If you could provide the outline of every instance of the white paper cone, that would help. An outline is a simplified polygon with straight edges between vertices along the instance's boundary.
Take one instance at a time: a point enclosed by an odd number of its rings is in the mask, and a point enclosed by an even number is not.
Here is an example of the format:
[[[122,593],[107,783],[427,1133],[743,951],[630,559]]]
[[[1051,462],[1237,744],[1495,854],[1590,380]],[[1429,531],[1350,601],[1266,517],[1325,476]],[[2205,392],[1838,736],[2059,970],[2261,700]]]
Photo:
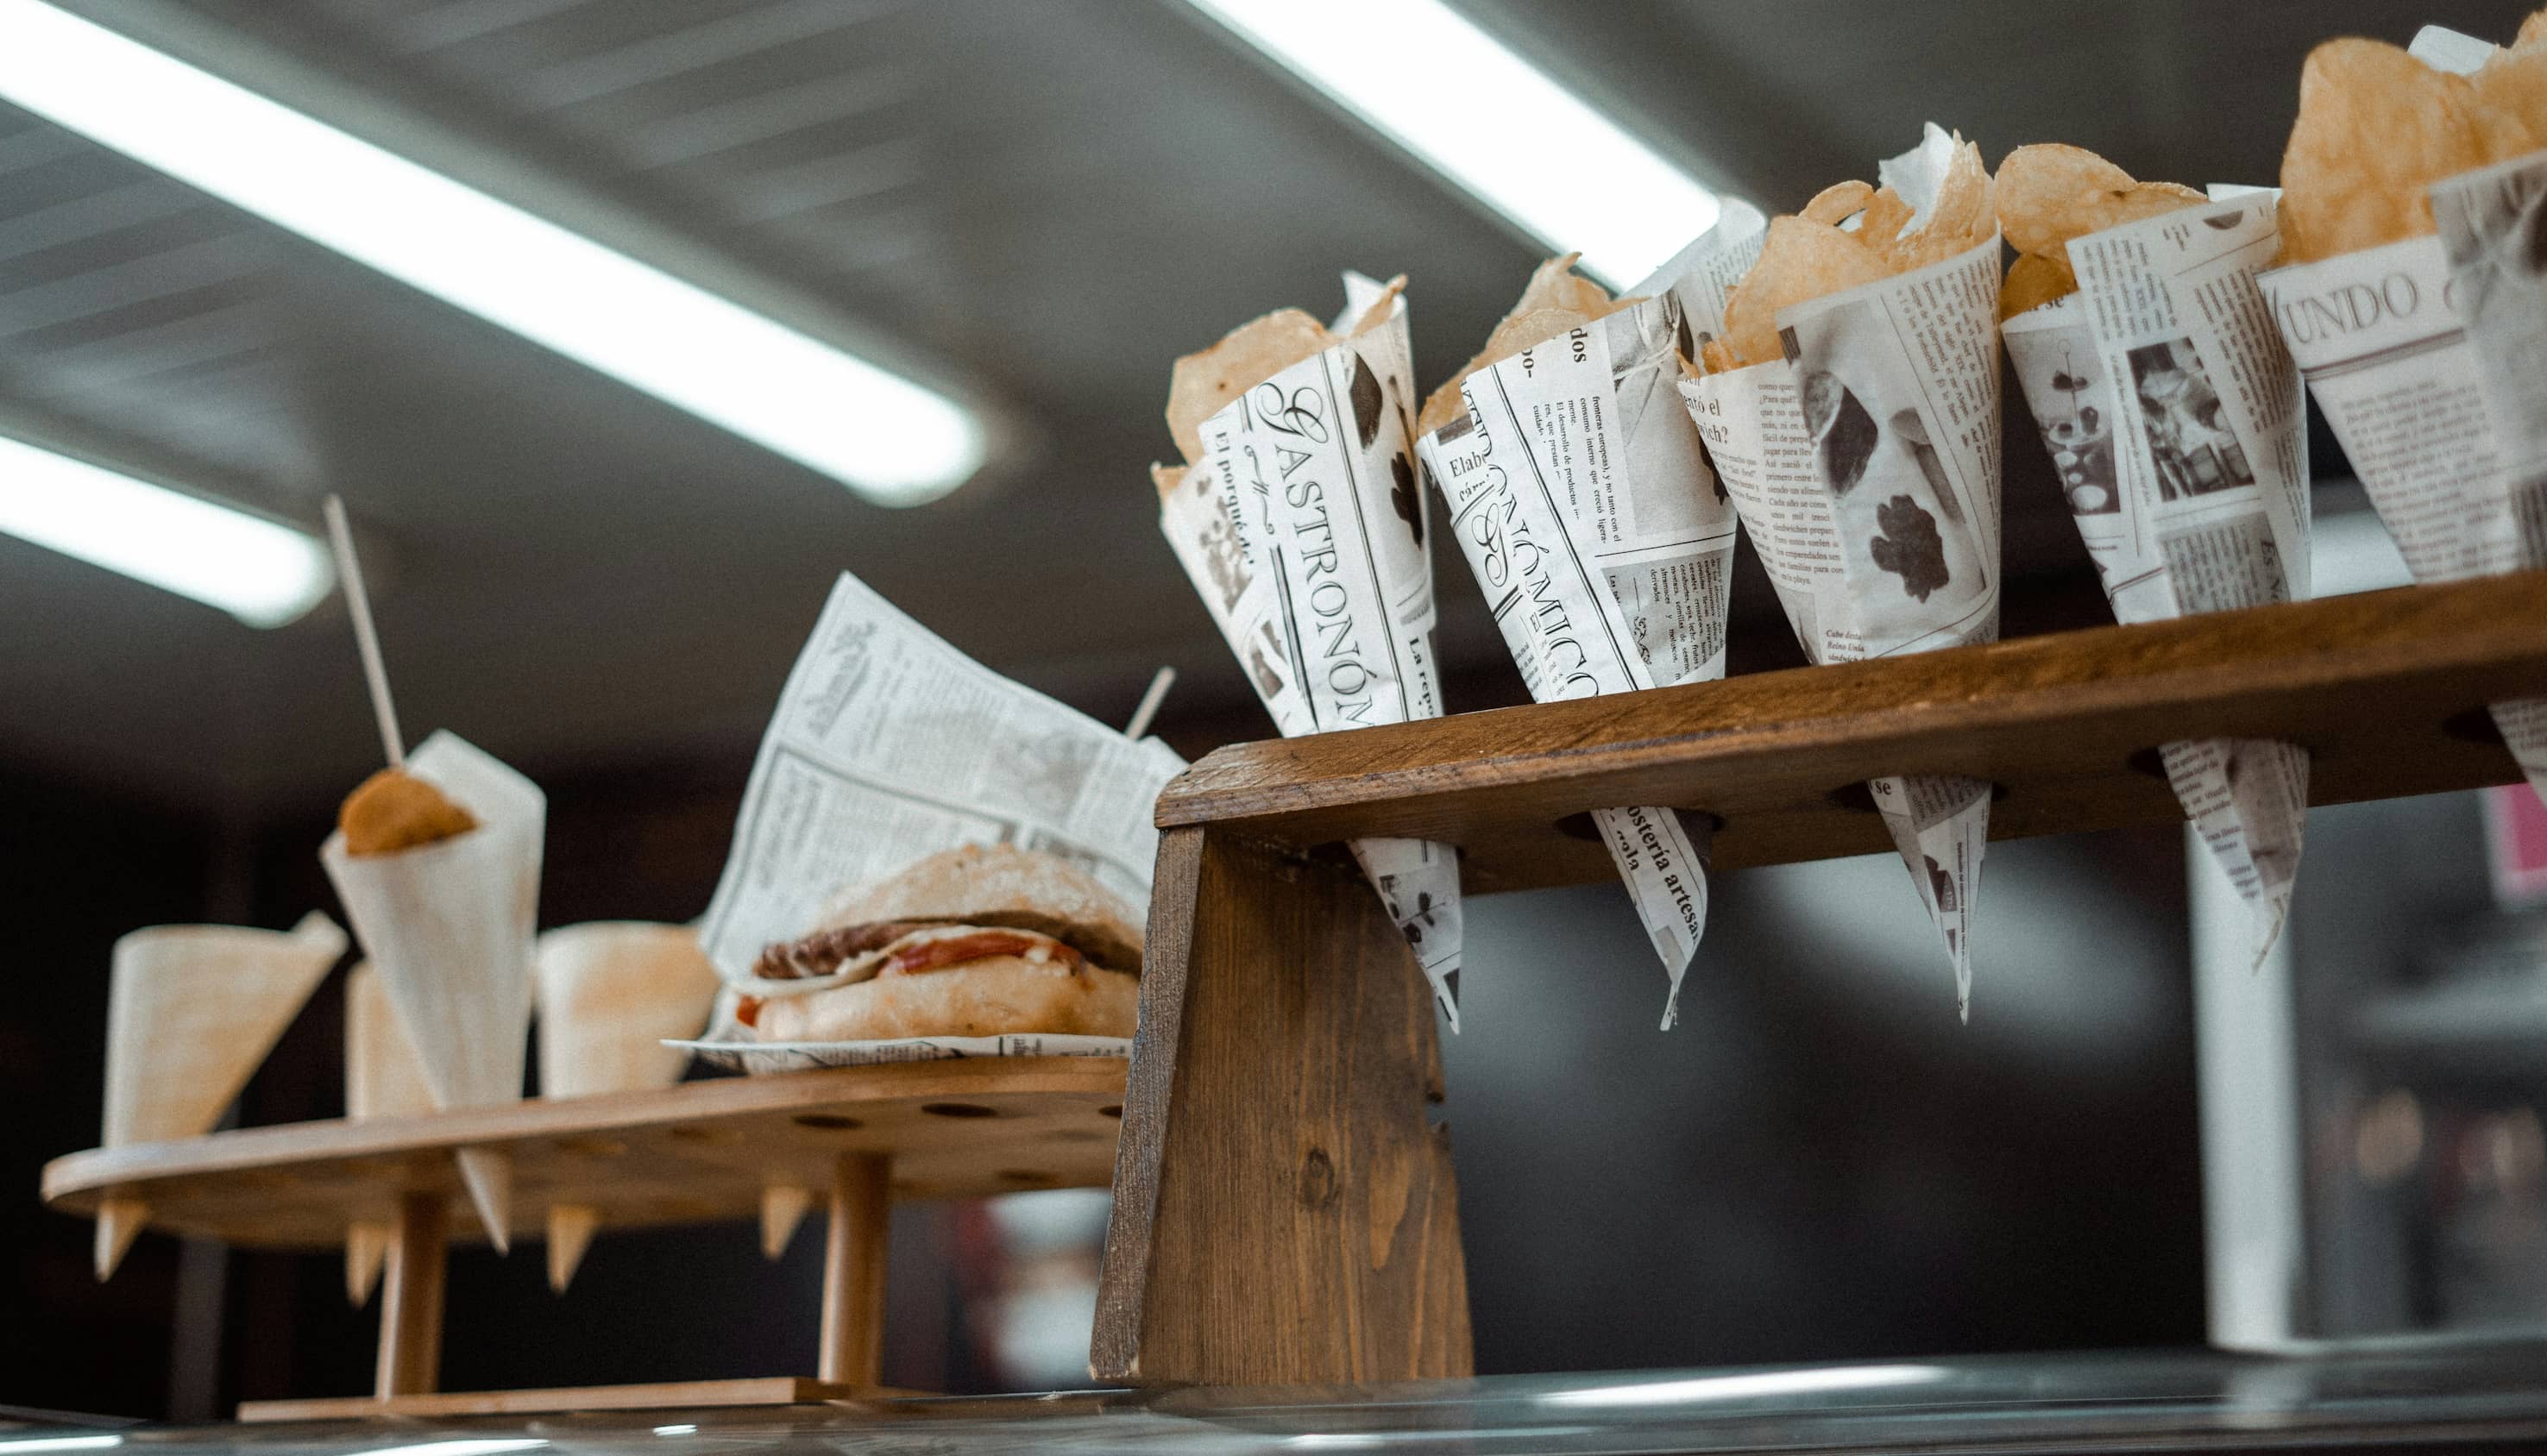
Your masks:
[[[350,1305],[358,1309],[367,1305],[382,1277],[394,1232],[389,1226],[370,1222],[356,1222],[348,1227],[345,1253],[346,1294]]]
[[[575,1204],[556,1204],[549,1210],[547,1222],[547,1273],[553,1292],[562,1293],[569,1287],[588,1248],[599,1222],[598,1210],[588,1206]]]
[[[812,1193],[807,1189],[790,1185],[774,1184],[763,1189],[760,1216],[760,1242],[764,1258],[774,1262],[781,1258],[812,1204]]]
[[[548,931],[536,943],[541,1089],[544,1097],[557,1098],[667,1086],[679,1081],[690,1060],[686,1050],[662,1046],[663,1040],[698,1036],[721,984],[690,926],[634,922],[592,922]]]
[[[513,1169],[509,1154],[497,1148],[464,1148],[456,1151],[455,1156],[465,1188],[497,1252],[509,1253]]]
[[[111,1278],[147,1223],[148,1208],[141,1200],[111,1193],[101,1201],[96,1218],[93,1244],[93,1266],[96,1279],[102,1283]]]
[[[526,1052],[529,981],[545,821],[545,795],[526,778],[451,733],[437,732],[408,757],[408,770],[438,788],[479,819],[479,827],[453,838],[390,854],[358,857],[347,854],[340,830],[323,844],[320,855],[417,1056],[429,1090],[439,1108],[481,1106],[520,1099]],[[467,1150],[460,1155],[462,1176],[499,1250],[508,1246],[509,1163],[487,1150]]]
[[[428,1115],[436,1105],[413,1045],[402,1028],[371,963],[365,960],[354,965],[346,980],[345,1048],[345,1112],[350,1121]]]
[[[155,927],[132,932],[116,942],[111,989],[103,1142],[108,1147],[196,1136],[211,1131],[346,947],[344,933],[324,915],[313,910],[290,933],[230,926],[189,925]]]
[[[2254,280],[2278,245],[2276,193],[2250,191],[2072,240],[2067,249],[2081,292],[2006,321],[2001,336],[2075,521],[2121,622],[2131,624],[2307,598],[2312,524],[2301,380]],[[2164,744],[2169,779],[2188,816],[2256,917],[2258,965],[2287,917],[2305,828],[2307,760],[2297,747],[2248,739]]]

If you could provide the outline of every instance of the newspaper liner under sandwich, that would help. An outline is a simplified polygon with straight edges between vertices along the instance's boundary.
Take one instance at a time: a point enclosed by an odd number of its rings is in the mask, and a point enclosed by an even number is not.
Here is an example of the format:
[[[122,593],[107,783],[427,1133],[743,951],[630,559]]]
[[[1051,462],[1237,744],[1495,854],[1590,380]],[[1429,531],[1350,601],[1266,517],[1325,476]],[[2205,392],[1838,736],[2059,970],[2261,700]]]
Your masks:
[[[759,977],[753,969],[768,948],[803,937],[843,888],[885,881],[932,855],[969,846],[1003,846],[1065,860],[1142,917],[1157,853],[1155,799],[1185,762],[1155,738],[1135,739],[982,666],[914,622],[853,576],[839,576],[780,695],[747,785],[725,874],[699,929],[700,942],[726,987],[705,1043],[722,1048],[708,1060],[756,1071],[979,1052],[979,1048],[915,1049],[898,1041],[828,1041],[780,1055],[734,1019],[742,999],[795,996],[850,982],[850,975]]]
[[[478,821],[463,833],[387,854],[352,854],[341,827],[324,842],[319,855],[400,1026],[404,1027],[437,1107],[445,1110],[518,1101],[522,1095],[530,1016],[533,947],[545,828],[545,796],[534,782],[455,734],[438,730],[406,758],[406,771],[440,790]],[[499,1149],[465,1148],[455,1155],[474,1203],[499,1246],[508,1241],[509,1161]]]
[[[1153,466],[1164,535],[1282,736],[1437,718],[1443,712],[1431,640],[1435,619],[1426,499],[1417,484],[1408,426],[1414,389],[1402,278],[1385,285],[1349,272],[1345,312],[1329,327],[1295,309],[1278,310],[1234,331],[1213,348],[1178,361],[1168,414],[1186,466]],[[1456,851],[1442,843],[1404,838],[1364,838],[1349,845],[1416,958],[1453,1031],[1458,1029],[1457,985],[1464,936]]]
[[[2271,189],[2214,188],[2211,200],[2068,239],[2065,252],[2079,291],[2002,321],[2002,338],[2074,518],[2120,622],[2130,625],[2309,597],[2311,514],[2302,385],[2254,280],[2280,243]],[[2158,751],[2186,814],[2254,916],[2253,959],[2258,966],[2283,933],[2301,858],[2310,761],[2304,748],[2274,739],[2171,740]],[[2000,167],[2002,218],[2012,215],[2016,156]]]
[[[2285,342],[2415,581],[2444,582],[2547,565],[2547,319],[2539,244],[2547,214],[2547,151],[2448,176],[2427,189],[2435,231],[2279,267],[2258,277]],[[2491,716],[2533,790],[2547,798],[2547,698],[2493,703]],[[2469,37],[2427,26],[2411,52],[2436,72],[2471,74],[2504,53]],[[2536,64],[2535,16],[2517,51]],[[2303,115],[2310,109],[2311,82],[2303,80]]]
[[[1817,664],[1935,649],[1996,639],[1999,595],[2000,409],[1996,320],[2000,243],[1993,227],[1987,238],[1936,261],[1775,309],[1783,357],[1711,370],[1679,386],[1806,653]],[[1990,785],[1951,774],[1874,779],[1867,787],[1949,955],[1962,1014],[1969,1016],[1975,903],[1987,833]],[[1883,189],[1906,209],[1897,243],[1958,239],[1979,224],[1945,231],[1940,219],[1957,167],[1977,168],[1958,138],[1930,125],[1920,147],[1882,164]],[[1884,199],[1859,183],[1851,205],[1871,210]],[[1720,320],[1733,300],[1719,296],[1710,312]],[[1985,172],[1977,205],[1987,208]]]
[[[1571,274],[1572,255],[1545,263],[1479,356],[1426,404],[1417,449],[1427,477],[1449,505],[1450,528],[1535,701],[1546,702],[1721,678],[1736,518],[1677,392],[1678,359],[1692,347],[1675,282],[1756,241],[1764,219],[1748,206],[1730,202],[1717,223],[1625,301]],[[1679,992],[1705,930],[1713,822],[1706,814],[1656,807],[1596,809],[1591,814],[1669,980],[1662,1028],[1675,1025]]]

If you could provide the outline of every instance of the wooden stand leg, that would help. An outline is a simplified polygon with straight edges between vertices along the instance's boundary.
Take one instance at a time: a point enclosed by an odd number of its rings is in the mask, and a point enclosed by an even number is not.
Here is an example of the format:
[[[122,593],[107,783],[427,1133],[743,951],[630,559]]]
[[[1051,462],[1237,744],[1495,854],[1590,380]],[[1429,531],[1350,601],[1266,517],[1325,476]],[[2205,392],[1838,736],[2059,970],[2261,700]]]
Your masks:
[[[875,1155],[843,1155],[836,1165],[831,1194],[818,1375],[824,1383],[867,1388],[880,1385],[890,1210],[890,1160]]]
[[[437,1388],[443,1318],[449,1211],[443,1197],[413,1192],[402,1196],[387,1261],[375,1387],[376,1399],[435,1392]]]
[[[1368,886],[1347,863],[1304,862],[1218,830],[1172,828],[1162,838],[1092,1357],[1096,1379],[1150,1384],[1376,1382],[1471,1374],[1472,1352],[1448,1132],[1429,1125],[1425,1109],[1443,1090],[1431,997],[1411,955]]]

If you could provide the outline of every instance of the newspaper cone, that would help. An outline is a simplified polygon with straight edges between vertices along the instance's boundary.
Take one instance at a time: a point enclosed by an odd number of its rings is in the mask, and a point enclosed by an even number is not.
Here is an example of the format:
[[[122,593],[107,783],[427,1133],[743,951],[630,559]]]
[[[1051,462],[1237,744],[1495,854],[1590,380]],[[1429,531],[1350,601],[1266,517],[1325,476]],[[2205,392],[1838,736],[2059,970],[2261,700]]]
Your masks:
[[[415,1051],[397,1023],[376,972],[367,961],[358,963],[347,976],[345,994],[345,1102],[348,1121],[427,1115],[435,1108]],[[349,1303],[358,1308],[367,1304],[381,1277],[394,1231],[390,1224],[366,1220],[349,1225],[346,1249],[346,1284]]]
[[[2415,581],[2441,582],[2547,565],[2547,394],[2535,343],[2547,326],[2536,217],[2547,192],[2547,153],[2537,153],[2444,180],[2429,190],[2437,233],[2275,270],[2258,278],[2288,348]],[[2494,703],[2491,716],[2532,790],[2547,801],[2547,698]],[[2497,47],[2437,27],[2425,27],[2410,49],[2434,69],[2466,73],[2484,66]]]
[[[1330,330],[1290,311],[1258,321],[1214,350],[1181,362],[1171,416],[1191,464],[1184,469],[1154,468],[1165,536],[1284,736],[1439,717],[1442,711],[1431,640],[1435,616],[1426,496],[1417,486],[1409,427],[1414,393],[1406,306],[1400,288],[1347,274],[1348,308]],[[1464,938],[1456,852],[1448,845],[1409,839],[1364,839],[1350,846],[1414,954],[1454,1033],[1458,1028],[1457,983]],[[1200,420],[1179,422],[1200,379],[1229,400]],[[1283,340],[1268,345],[1253,336],[1268,326]]]
[[[1569,279],[1570,257],[1544,266],[1476,368],[1458,381],[1459,398],[1429,409],[1452,416],[1417,442],[1427,477],[1448,503],[1451,528],[1535,701],[1553,701],[1721,678],[1736,517],[1676,387],[1691,341],[1678,286],[1683,277],[1731,272],[1727,259],[1756,252],[1764,218],[1746,205],[1730,204],[1719,222],[1623,304]],[[1713,820],[1660,806],[1602,809],[1591,814],[1668,978],[1662,1028],[1675,1025],[1679,992],[1705,929]],[[1537,307],[1539,299],[1561,297],[1574,307]]]
[[[781,1258],[812,1204],[812,1191],[802,1187],[780,1184],[764,1187],[761,1204],[760,1235],[761,1249],[766,1259],[774,1262]]]
[[[323,914],[312,910],[290,932],[213,925],[172,925],[136,930],[119,939],[113,951],[102,1142],[108,1148],[197,1136],[212,1130],[347,945],[343,932]],[[144,1202],[112,1192],[102,1204],[94,1253],[97,1278],[110,1278],[148,1217]]]
[[[1787,359],[1682,381],[1681,390],[1804,649],[1819,664],[1994,641],[1998,614],[2000,480],[1996,303],[2001,244],[1995,236],[1945,261],[1779,310]],[[1892,776],[1867,786],[1949,955],[1962,1015],[1969,1017],[1975,902],[1986,840],[1990,785],[1955,776]],[[1939,183],[1924,167],[1944,134],[1932,127],[1930,144],[1885,166],[1917,208]]]
[[[721,984],[689,926],[631,922],[593,922],[551,930],[536,941],[539,1060],[542,1096],[560,1098],[668,1086],[680,1079],[690,1060],[686,1049],[664,1046],[664,1040],[698,1035]],[[599,1222],[598,1210],[582,1204],[555,1204],[548,1214],[549,1274],[554,1290],[565,1291]]]
[[[2071,240],[2067,247],[2080,292],[2004,321],[2001,335],[2070,508],[2120,622],[2131,624],[2309,597],[2312,526],[2302,385],[2254,279],[2278,246],[2275,194],[2265,189],[2214,189],[2214,201]],[[2252,964],[2260,966],[2286,924],[2303,843],[2309,760],[2297,745],[2251,738],[2169,742],[2160,748],[2170,783],[2196,829],[2253,914]]]
[[[319,854],[417,1057],[435,1106],[445,1109],[510,1102],[522,1096],[528,1014],[528,986],[544,832],[545,799],[534,783],[455,735],[438,731],[408,757],[408,770],[436,786],[479,818],[479,827],[456,837],[396,853],[356,858],[346,853],[341,832],[331,835]],[[509,1165],[498,1151],[472,1148],[458,1153],[460,1174],[498,1250],[509,1247]]]

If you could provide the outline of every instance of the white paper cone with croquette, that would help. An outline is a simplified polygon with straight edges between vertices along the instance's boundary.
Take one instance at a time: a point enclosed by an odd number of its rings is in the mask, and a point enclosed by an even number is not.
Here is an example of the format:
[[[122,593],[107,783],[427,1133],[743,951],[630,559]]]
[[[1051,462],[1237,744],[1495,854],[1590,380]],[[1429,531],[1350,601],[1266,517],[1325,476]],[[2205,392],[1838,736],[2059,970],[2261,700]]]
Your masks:
[[[2106,159],[2071,145],[2020,146],[2000,163],[1995,189],[2002,233],[2020,255],[2002,293],[2002,337],[2070,509],[2120,622],[2139,623],[2308,598],[2312,526],[2302,385],[2254,280],[2278,247],[2275,193],[2265,189],[2222,189],[2218,200],[2179,184],[2140,182]],[[2159,750],[2172,788],[2204,842],[2252,912],[2256,963],[2278,942],[2292,898],[2304,834],[2310,759],[2299,746],[2262,738],[2168,741]]]
[[[530,1007],[530,979],[545,823],[545,795],[530,780],[452,733],[438,731],[407,757],[405,771],[386,770],[347,801],[340,828],[323,844],[319,856],[407,1037],[437,1107],[448,1109],[516,1101],[522,1096]],[[460,1156],[473,1198],[500,1243],[504,1172],[493,1154],[472,1148]]]
[[[2282,169],[2283,266],[2259,279],[2290,351],[2416,581],[2443,581],[2547,565],[2547,11],[2531,17],[2507,50],[2428,28],[2411,52],[2373,40],[2341,39],[2319,45],[2308,58]],[[2494,721],[2534,790],[2547,797],[2547,699],[2493,704]]]
[[[1993,640],[1997,634],[2000,474],[1996,312],[2000,257],[1989,176],[1975,146],[1930,126],[1920,148],[1883,163],[1880,187],[1852,181],[1826,190],[1800,214],[1773,219],[1759,260],[1723,300],[1723,334],[1700,342],[1705,371],[1680,388],[1805,649],[1815,662],[1845,661]],[[1870,782],[1871,796],[1947,949],[1961,1005],[1969,1015],[1974,905],[1987,833],[1989,784],[1956,776],[1894,776]]]
[[[1010,846],[969,845],[927,856],[879,882],[847,888],[828,904],[802,938],[769,945],[752,968],[754,990],[737,1006],[737,1019],[762,1043],[821,1043],[991,1037],[1032,1033],[1129,1038],[1135,1030],[1143,930],[1135,908],[1083,870],[1058,856]]]

